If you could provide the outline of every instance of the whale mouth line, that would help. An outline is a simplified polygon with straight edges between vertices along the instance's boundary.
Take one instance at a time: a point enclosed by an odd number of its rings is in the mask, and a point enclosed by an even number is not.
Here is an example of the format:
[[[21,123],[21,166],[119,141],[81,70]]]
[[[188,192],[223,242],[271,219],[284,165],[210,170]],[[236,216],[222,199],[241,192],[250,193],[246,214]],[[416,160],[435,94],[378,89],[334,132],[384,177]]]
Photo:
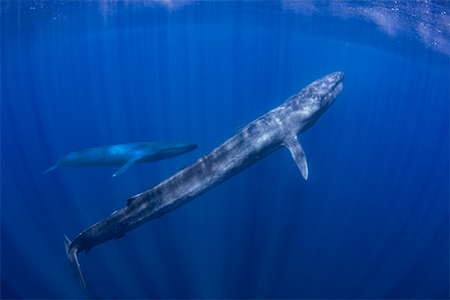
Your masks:
[[[343,85],[343,81],[344,83],[345,78],[343,73],[339,72],[339,79],[337,80],[336,81],[333,86],[331,90],[337,89],[335,88],[340,84],[342,87]]]
[[[322,99],[321,107],[327,106],[329,106],[334,103],[335,100],[337,99],[341,92],[343,88],[343,84],[345,80],[344,74],[341,72],[336,72],[339,73],[334,76],[338,76],[338,77],[332,85],[328,92],[326,94]]]

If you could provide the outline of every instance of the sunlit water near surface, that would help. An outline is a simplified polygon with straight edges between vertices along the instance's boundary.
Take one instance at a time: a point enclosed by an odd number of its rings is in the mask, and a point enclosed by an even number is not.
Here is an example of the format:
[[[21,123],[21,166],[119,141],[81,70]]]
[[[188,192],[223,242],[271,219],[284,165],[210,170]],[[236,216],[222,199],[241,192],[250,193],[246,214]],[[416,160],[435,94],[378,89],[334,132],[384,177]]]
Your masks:
[[[449,1],[325,1],[269,2],[93,1],[1,1],[1,298],[80,298],[84,296],[70,270],[63,242],[64,233],[71,238],[125,205],[127,199],[150,188],[201,157],[235,134],[234,129],[263,115],[315,80],[334,71],[345,72],[344,92],[312,128],[298,137],[308,158],[309,178],[305,181],[287,149],[281,149],[215,189],[179,209],[126,234],[123,238],[97,246],[87,255],[79,253],[79,260],[91,298],[449,298]],[[126,173],[111,177],[119,168],[60,168],[43,175],[59,158],[72,152],[106,145],[155,141],[191,141],[199,148],[176,158],[132,166]]]

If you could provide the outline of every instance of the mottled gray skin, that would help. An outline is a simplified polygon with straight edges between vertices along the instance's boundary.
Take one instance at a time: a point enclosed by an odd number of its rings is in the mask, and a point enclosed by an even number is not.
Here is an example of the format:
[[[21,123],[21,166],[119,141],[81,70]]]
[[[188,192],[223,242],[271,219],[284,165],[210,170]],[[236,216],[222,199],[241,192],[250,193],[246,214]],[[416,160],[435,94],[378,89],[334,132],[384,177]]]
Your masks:
[[[335,100],[339,95],[343,87],[344,75],[340,72],[334,72],[314,82],[289,99],[283,104],[244,127],[240,132],[206,155],[154,187],[129,199],[127,205],[107,218],[89,228],[77,236],[68,246],[68,253],[69,259],[76,259],[76,253],[84,250],[89,251],[91,248],[113,239],[117,239],[126,233],[148,222],[176,209],[198,197],[244,170],[265,157],[284,146],[288,147],[306,180],[307,174],[306,159],[296,136],[310,128]],[[80,281],[81,273],[74,276]]]
[[[189,142],[140,142],[116,145],[100,147],[77,152],[73,152],[62,158],[52,167],[43,173],[46,173],[58,167],[93,167],[116,166],[124,166],[112,176],[115,176],[127,170],[131,165],[136,164],[156,161],[180,155],[193,150],[197,148],[197,145]]]

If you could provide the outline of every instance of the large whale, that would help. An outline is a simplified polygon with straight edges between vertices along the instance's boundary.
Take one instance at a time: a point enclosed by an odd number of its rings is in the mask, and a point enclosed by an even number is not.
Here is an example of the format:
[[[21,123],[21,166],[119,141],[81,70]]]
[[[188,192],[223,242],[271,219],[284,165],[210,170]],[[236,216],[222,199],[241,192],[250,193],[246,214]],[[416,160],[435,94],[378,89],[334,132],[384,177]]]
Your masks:
[[[114,177],[125,171],[134,164],[152,162],[180,155],[196,149],[197,145],[193,143],[180,141],[173,142],[140,142],[107,146],[89,149],[77,152],[73,152],[66,156],[61,158],[56,164],[42,173],[44,174],[58,167],[87,167],[110,166],[123,166],[112,176]]]
[[[278,107],[242,128],[238,133],[210,152],[164,181],[152,188],[127,200],[127,204],[123,208],[79,234],[72,242],[65,236],[65,242],[67,254],[72,271],[85,294],[88,295],[77,258],[77,253],[81,251],[88,251],[92,248],[113,239],[118,239],[128,232],[148,222],[174,210],[198,197],[234,176],[280,148],[287,147],[305,179],[309,176],[305,154],[296,136],[309,129],[337,98],[343,89],[344,74],[340,72],[334,72],[312,83]]]

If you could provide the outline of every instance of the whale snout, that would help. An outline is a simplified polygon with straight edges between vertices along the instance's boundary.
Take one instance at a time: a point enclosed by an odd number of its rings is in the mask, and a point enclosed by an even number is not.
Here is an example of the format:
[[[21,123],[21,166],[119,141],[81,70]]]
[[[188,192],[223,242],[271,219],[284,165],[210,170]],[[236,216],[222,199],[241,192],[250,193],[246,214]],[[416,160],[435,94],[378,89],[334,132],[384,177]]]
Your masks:
[[[339,72],[335,72],[328,75],[329,76],[331,77],[331,80],[333,80],[338,83],[339,82],[343,82],[345,78],[344,74],[345,73],[337,71]]]
[[[195,143],[187,142],[185,142],[180,148],[187,152],[194,150],[198,147]]]
[[[198,147],[197,144],[189,142],[179,142],[177,143],[171,147],[165,150],[164,152],[171,153],[174,155],[177,155],[184,154],[191,151],[195,150]]]
[[[327,90],[322,100],[321,106],[324,108],[327,108],[333,104],[340,94],[343,88],[343,84],[345,79],[344,73],[342,72],[334,72],[322,78],[324,84],[327,88]]]
[[[343,83],[345,79],[344,73],[342,72],[334,72],[324,77],[324,81],[328,83],[329,91],[329,93],[336,92],[338,92],[338,96],[341,90],[342,92]]]

